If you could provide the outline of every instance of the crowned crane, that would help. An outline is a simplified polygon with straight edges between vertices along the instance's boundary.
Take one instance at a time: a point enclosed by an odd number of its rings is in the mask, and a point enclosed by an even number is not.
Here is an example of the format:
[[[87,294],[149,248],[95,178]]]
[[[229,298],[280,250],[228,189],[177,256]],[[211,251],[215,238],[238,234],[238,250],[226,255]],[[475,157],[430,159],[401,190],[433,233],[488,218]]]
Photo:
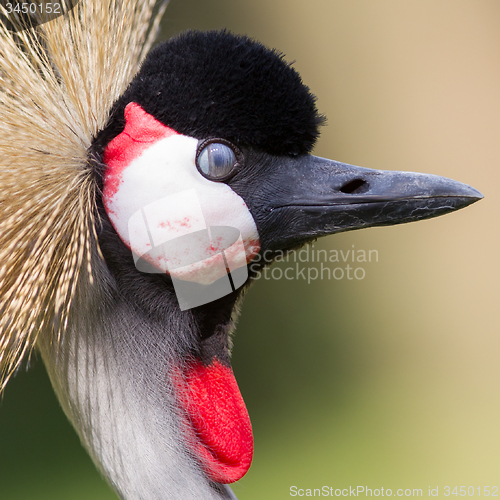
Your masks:
[[[317,111],[314,97],[282,55],[249,38],[224,31],[188,32],[155,47],[143,60],[153,36],[147,29],[154,6],[153,0],[93,3],[83,0],[64,16],[18,34],[0,26],[0,89],[1,289],[2,305],[0,355],[4,383],[34,346],[40,350],[59,401],[96,465],[121,497],[128,500],[201,499],[235,499],[228,485],[242,477],[250,467],[253,451],[252,426],[230,365],[231,336],[241,297],[255,272],[275,253],[296,248],[320,236],[366,227],[396,224],[437,216],[466,206],[483,197],[477,190],[458,182],[433,175],[362,168],[310,155],[324,118]]]

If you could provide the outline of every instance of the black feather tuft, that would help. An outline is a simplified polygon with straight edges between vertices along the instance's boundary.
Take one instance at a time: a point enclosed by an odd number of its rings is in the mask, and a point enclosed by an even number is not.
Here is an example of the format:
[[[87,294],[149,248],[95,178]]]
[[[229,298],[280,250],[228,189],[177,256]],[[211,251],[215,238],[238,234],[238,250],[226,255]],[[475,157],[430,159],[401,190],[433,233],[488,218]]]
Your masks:
[[[161,122],[180,133],[200,139],[220,137],[239,145],[254,148],[275,155],[294,155],[309,153],[319,135],[318,128],[325,120],[317,111],[314,97],[303,83],[298,73],[283,59],[283,55],[245,36],[239,36],[224,30],[204,32],[189,31],[155,47],[147,57],[138,73],[124,94],[115,104],[108,126],[98,140],[102,146],[123,130],[123,111],[128,103],[134,101]]]

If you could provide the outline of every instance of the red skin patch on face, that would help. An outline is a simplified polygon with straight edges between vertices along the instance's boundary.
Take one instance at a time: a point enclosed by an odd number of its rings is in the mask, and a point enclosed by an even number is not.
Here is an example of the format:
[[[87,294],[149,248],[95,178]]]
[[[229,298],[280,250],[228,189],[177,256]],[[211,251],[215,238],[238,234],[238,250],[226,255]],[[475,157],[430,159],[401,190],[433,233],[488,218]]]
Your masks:
[[[121,180],[123,170],[136,158],[140,156],[144,151],[152,145],[160,140],[178,134],[174,130],[162,124],[146,112],[138,104],[131,102],[126,107],[124,113],[126,124],[124,130],[109,143],[104,151],[103,160],[107,167],[104,177],[104,183],[103,198],[105,206],[108,210],[108,200],[114,197],[118,190]]]
[[[181,370],[177,370],[173,378],[180,404],[186,416],[185,429],[187,443],[198,459],[203,469],[210,479],[216,482],[225,484],[234,482],[242,478],[250,467],[253,454],[253,438],[251,424],[247,410],[231,368],[214,358],[211,364],[205,365],[198,359],[187,366],[181,375]]]

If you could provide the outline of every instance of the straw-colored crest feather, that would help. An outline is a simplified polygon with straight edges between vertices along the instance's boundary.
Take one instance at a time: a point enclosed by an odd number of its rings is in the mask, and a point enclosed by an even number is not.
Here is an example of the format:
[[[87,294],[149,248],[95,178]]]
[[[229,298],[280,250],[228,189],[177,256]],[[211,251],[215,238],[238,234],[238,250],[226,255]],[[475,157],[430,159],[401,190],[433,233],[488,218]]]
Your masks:
[[[76,286],[93,286],[90,256],[98,254],[95,232],[95,186],[88,164],[87,151],[95,134],[106,124],[111,106],[126,88],[152,44],[166,3],[156,12],[154,0],[81,0],[70,12],[38,27],[14,34],[0,23],[0,370],[0,391],[4,388],[10,376],[34,347],[40,335],[48,335],[56,342],[64,333]]]

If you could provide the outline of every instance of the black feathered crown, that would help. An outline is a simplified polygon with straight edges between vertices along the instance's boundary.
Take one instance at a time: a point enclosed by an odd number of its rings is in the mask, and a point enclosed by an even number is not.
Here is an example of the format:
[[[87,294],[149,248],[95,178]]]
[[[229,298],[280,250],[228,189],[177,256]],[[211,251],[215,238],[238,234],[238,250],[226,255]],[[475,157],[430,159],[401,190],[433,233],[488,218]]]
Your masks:
[[[241,146],[255,148],[270,154],[283,155],[304,154],[310,152],[319,134],[319,127],[324,121],[324,117],[318,114],[314,97],[303,83],[297,71],[283,59],[283,55],[246,36],[236,35],[224,30],[204,32],[189,31],[155,47],[149,54],[138,73],[120,99],[114,105],[110,122],[99,138],[99,142],[103,146],[124,129],[124,108],[130,102],[136,102],[159,121],[180,133],[200,139],[221,137]]]

